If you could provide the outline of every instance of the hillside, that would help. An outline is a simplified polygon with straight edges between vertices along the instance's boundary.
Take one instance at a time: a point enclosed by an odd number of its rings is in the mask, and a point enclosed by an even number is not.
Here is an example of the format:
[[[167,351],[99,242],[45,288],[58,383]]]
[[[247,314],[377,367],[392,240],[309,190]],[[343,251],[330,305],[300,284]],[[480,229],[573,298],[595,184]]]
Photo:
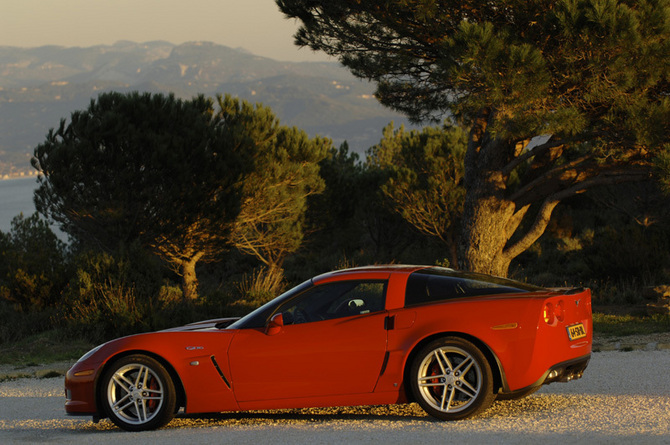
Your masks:
[[[110,46],[96,46],[87,48],[50,46],[35,48],[0,47],[0,177],[31,171],[29,161],[35,146],[41,142],[50,128],[57,126],[60,119],[69,117],[71,111],[83,108],[101,92],[113,90],[122,92],[135,90],[166,93],[172,92],[179,97],[188,98],[201,93],[210,96],[229,93],[255,103],[260,102],[271,107],[284,124],[298,126],[313,135],[329,136],[338,145],[346,139],[353,150],[361,153],[380,140],[382,128],[389,122],[407,123],[402,116],[380,106],[372,96],[374,86],[354,78],[346,69],[333,62],[282,62],[253,55],[244,51],[206,42],[196,42],[177,45],[162,41],[141,43],[122,41]]]

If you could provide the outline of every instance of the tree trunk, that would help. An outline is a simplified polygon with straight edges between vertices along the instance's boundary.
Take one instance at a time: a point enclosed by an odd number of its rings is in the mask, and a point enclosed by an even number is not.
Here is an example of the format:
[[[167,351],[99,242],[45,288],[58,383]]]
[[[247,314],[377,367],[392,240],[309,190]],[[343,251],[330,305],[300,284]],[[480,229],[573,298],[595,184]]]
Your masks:
[[[182,285],[183,297],[186,300],[195,300],[198,296],[198,281],[196,275],[195,267],[198,259],[192,259],[188,261],[183,261],[181,264]]]
[[[507,178],[502,172],[503,168],[509,161],[513,148],[502,140],[490,136],[486,130],[492,115],[491,110],[483,110],[473,125],[464,161],[464,184],[466,191],[461,237],[463,266],[464,270],[506,277],[511,260],[504,252],[508,241],[518,225],[511,224],[515,219],[515,204],[506,198]]]
[[[530,224],[510,242],[530,208],[530,204],[518,204],[509,198],[507,165],[519,155],[518,148],[513,142],[494,138],[486,130],[492,115],[489,111],[484,110],[473,125],[464,162],[465,173],[464,184],[466,191],[462,229],[463,268],[471,271],[506,277],[512,260],[532,245],[544,232],[549,222],[553,210],[560,200],[581,190],[581,186],[545,196],[537,212],[534,222]]]
[[[514,213],[514,204],[508,201],[503,201],[493,196],[466,201],[463,230],[464,250],[463,254],[464,266],[466,270],[498,276],[506,278],[511,261],[504,251],[509,239],[507,228],[508,224]]]

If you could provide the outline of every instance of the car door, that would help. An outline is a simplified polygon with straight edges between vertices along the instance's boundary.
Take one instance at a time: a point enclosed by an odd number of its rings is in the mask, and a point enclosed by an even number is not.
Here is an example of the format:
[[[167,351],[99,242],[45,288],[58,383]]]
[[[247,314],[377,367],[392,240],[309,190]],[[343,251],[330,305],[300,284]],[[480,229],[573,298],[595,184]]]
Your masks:
[[[233,389],[237,400],[241,402],[348,394],[368,393],[373,391],[381,370],[386,350],[385,310],[384,305],[386,282],[379,280],[353,280],[315,286],[282,306],[275,312],[282,314],[285,324],[275,333],[262,328],[242,329],[235,335],[229,350]]]

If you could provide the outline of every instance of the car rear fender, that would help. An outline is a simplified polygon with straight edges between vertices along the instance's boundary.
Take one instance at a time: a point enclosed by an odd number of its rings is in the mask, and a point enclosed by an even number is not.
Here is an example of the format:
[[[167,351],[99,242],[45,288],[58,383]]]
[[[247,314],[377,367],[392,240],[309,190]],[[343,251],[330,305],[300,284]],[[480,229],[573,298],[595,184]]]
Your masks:
[[[502,366],[498,358],[491,348],[482,341],[475,337],[461,332],[443,332],[434,334],[423,339],[417,343],[408,355],[404,365],[403,380],[403,384],[406,396],[408,401],[414,401],[411,392],[407,389],[411,387],[409,383],[410,373],[410,369],[415,358],[419,351],[428,343],[438,338],[451,337],[458,337],[473,343],[485,356],[491,368],[494,380],[493,390],[495,394],[502,388],[507,388],[506,380]]]
[[[175,387],[177,398],[176,409],[186,406],[186,396],[183,384],[179,375],[170,363],[158,354],[144,350],[125,350],[109,358],[101,368],[96,377],[94,382],[95,394],[95,402],[97,411],[99,415],[104,415],[104,411],[102,408],[102,401],[100,396],[101,392],[100,384],[100,380],[105,374],[111,365],[118,360],[126,356],[137,354],[146,355],[156,360],[163,365],[170,375]]]

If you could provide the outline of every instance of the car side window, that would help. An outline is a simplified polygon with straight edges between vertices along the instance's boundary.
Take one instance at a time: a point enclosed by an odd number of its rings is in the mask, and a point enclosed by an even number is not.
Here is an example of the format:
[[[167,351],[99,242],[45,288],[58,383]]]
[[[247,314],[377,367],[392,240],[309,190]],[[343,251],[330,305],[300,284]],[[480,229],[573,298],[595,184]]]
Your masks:
[[[283,314],[284,324],[298,324],[332,319],[383,311],[385,306],[386,281],[362,281],[358,280],[323,284],[311,288],[285,304],[277,311]]]
[[[405,306],[410,306],[466,297],[512,293],[522,293],[540,289],[534,286],[528,285],[510,280],[470,273],[429,269],[412,273],[408,279],[405,297]]]

